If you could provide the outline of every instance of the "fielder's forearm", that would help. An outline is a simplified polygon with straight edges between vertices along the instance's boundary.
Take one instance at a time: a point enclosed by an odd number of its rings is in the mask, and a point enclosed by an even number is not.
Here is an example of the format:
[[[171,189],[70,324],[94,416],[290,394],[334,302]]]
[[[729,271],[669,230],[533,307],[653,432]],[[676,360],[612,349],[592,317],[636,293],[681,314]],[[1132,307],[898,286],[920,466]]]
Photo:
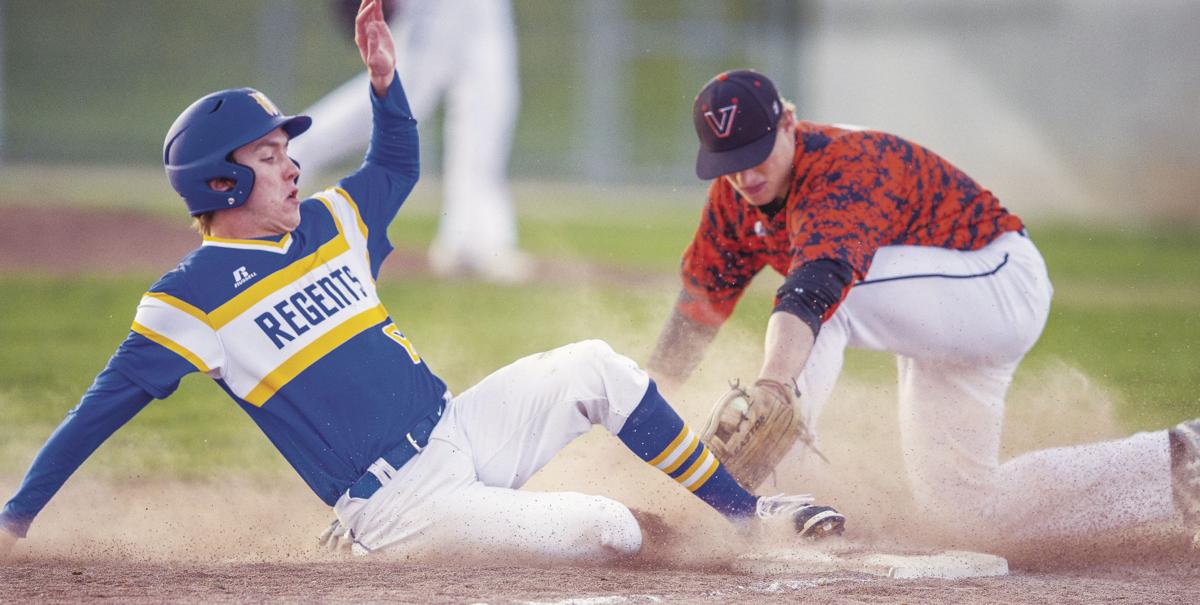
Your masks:
[[[777,311],[769,319],[766,333],[764,349],[764,362],[759,375],[759,379],[770,379],[785,385],[791,384],[803,369],[811,353],[815,340],[815,336],[811,328],[797,316],[787,312]]]
[[[665,324],[647,364],[647,370],[665,390],[670,391],[681,385],[694,371],[703,357],[705,350],[718,331],[718,327],[701,324],[688,319],[675,308]]]

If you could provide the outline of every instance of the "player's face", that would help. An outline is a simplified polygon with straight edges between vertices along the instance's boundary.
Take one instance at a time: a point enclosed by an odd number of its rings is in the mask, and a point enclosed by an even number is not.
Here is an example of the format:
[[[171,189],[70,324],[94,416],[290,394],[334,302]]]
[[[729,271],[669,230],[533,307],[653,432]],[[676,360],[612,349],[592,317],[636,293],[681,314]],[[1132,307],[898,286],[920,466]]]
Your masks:
[[[243,207],[249,223],[258,231],[273,235],[286,233],[295,229],[300,221],[298,190],[296,180],[300,175],[299,169],[287,154],[289,138],[282,128],[277,128],[263,137],[236,150],[233,155],[236,162],[249,167],[254,171],[255,177],[252,192]]]
[[[795,123],[789,114],[784,114],[777,133],[774,147],[768,157],[760,164],[749,169],[723,176],[747,203],[756,206],[766,205],[777,199],[785,197],[790,186],[795,148]]]

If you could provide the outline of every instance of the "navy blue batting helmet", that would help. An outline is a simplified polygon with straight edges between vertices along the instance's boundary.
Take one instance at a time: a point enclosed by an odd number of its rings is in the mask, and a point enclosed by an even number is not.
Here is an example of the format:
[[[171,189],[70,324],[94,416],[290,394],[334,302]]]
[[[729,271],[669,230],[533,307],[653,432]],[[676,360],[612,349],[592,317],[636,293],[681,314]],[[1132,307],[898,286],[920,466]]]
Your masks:
[[[173,123],[164,141],[163,160],[167,175],[173,187],[184,199],[192,216],[207,212],[238,207],[246,202],[253,187],[255,176],[253,170],[232,160],[232,153],[237,149],[264,136],[277,128],[282,128],[291,139],[310,128],[311,120],[308,116],[286,116],[262,93],[249,87],[219,91],[206,95],[189,106]],[[220,192],[212,189],[208,182],[216,178],[228,178],[236,184],[230,191]]]

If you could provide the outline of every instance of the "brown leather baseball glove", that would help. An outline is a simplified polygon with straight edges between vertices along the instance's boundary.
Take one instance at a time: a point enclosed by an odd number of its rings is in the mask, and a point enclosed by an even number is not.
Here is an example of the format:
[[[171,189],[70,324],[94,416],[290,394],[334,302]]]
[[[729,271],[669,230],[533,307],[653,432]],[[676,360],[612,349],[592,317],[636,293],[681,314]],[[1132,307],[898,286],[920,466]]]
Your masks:
[[[813,445],[814,439],[804,422],[796,404],[800,392],[794,385],[785,385],[774,380],[760,379],[748,388],[742,388],[738,380],[731,381],[729,390],[718,401],[703,432],[702,440],[739,483],[748,490],[753,491],[766,479],[798,439],[807,444],[824,460],[824,456]]]

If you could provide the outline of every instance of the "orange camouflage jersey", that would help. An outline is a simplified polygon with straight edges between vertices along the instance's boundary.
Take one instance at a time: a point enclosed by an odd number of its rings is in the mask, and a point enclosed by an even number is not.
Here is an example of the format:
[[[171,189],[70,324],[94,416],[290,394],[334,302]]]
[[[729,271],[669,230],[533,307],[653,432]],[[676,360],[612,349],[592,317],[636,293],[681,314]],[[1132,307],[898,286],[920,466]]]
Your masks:
[[[692,321],[707,325],[720,325],[730,314],[751,279],[768,264],[783,276],[812,261],[830,259],[845,263],[852,269],[855,282],[864,279],[876,251],[882,246],[901,245],[933,246],[959,250],[978,250],[1003,233],[1023,229],[1022,220],[1002,207],[996,197],[959,169],[931,151],[893,134],[798,121],[793,180],[782,209],[773,214],[744,202],[724,177],[712,181],[700,225],[682,260],[683,290],[676,309]],[[820,319],[826,320],[836,309],[836,303]]]

